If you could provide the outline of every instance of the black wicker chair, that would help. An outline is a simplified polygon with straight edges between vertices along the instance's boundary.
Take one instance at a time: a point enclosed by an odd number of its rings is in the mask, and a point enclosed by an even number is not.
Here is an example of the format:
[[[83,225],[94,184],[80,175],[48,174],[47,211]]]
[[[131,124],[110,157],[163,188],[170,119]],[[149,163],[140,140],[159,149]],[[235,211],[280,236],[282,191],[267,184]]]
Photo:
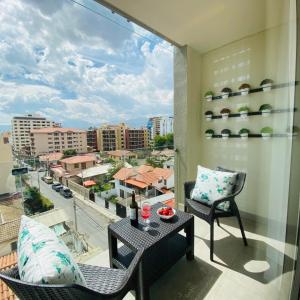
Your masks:
[[[216,201],[211,205],[190,199],[191,192],[195,185],[195,181],[187,182],[184,184],[185,194],[185,211],[191,212],[196,216],[204,220],[210,224],[210,260],[213,261],[214,243],[214,219],[217,223],[220,227],[219,218],[226,217],[237,217],[243,239],[245,246],[247,246],[247,241],[237,205],[235,201],[235,196],[237,196],[243,189],[246,177],[246,173],[238,172],[237,180],[232,192],[232,194],[228,196]],[[217,208],[219,204],[224,202],[229,200],[229,205],[228,212]],[[218,166],[217,171],[235,172]]]
[[[102,267],[79,264],[79,266],[85,278],[87,285],[87,287],[75,284],[71,285],[51,284],[32,284],[20,280],[17,267],[0,273],[0,277],[13,291],[20,300],[62,300],[72,300],[76,299],[81,300],[112,299],[122,299],[131,290],[136,290],[137,275],[136,273],[138,265],[144,250],[140,249],[136,254],[129,267],[127,270],[112,269]]]

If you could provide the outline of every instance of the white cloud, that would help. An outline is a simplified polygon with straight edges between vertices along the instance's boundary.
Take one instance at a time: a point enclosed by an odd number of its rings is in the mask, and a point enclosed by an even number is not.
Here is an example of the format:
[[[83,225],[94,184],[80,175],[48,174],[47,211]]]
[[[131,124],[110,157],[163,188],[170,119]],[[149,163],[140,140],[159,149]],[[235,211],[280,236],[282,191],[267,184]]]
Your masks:
[[[95,14],[66,0],[45,1],[33,0],[1,0],[0,5],[0,83],[1,95],[0,110],[12,111],[15,104],[26,103],[26,111],[30,111],[35,104],[35,109],[53,118],[59,118],[59,121],[84,121],[91,124],[122,121],[155,114],[170,114],[172,110],[173,91],[172,48],[167,42],[159,42],[152,44]],[[139,31],[148,37],[154,36],[143,30]]]

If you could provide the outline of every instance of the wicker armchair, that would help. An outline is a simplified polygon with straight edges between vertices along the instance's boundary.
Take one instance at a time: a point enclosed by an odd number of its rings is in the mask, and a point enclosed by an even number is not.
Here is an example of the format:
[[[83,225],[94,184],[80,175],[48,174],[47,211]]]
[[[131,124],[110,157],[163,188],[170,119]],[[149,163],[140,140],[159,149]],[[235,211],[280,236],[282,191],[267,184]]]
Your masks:
[[[136,254],[129,267],[127,270],[112,269],[102,267],[79,264],[79,266],[85,278],[87,285],[87,287],[75,284],[70,285],[54,284],[32,284],[20,280],[17,267],[0,273],[0,277],[13,291],[20,300],[58,300],[62,299],[67,300],[72,300],[76,299],[81,300],[112,299],[121,299],[131,290],[136,290],[136,271],[144,250],[140,249]]]
[[[246,177],[246,173],[238,172],[236,184],[233,189],[232,194],[228,196],[214,202],[211,205],[190,199],[191,192],[195,185],[195,181],[187,182],[184,184],[185,196],[185,211],[191,212],[196,216],[204,220],[210,224],[210,260],[213,261],[214,243],[214,220],[218,221],[217,222],[218,226],[220,226],[219,219],[223,217],[237,217],[237,218],[245,246],[247,246],[247,241],[237,205],[235,201],[235,196],[237,196],[243,189]],[[227,211],[216,208],[221,203],[225,202],[229,200],[229,207]],[[217,171],[235,172],[218,166]]]

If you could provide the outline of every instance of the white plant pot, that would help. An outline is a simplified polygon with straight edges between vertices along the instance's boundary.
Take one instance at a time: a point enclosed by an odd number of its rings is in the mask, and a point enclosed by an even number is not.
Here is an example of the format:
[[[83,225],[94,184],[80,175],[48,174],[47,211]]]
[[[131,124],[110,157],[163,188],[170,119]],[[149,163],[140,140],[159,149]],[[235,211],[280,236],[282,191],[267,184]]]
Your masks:
[[[242,96],[245,96],[249,94],[249,88],[245,88],[247,89],[241,89],[240,91]]]
[[[242,140],[247,140],[248,138],[248,133],[244,133],[240,134]]]
[[[222,134],[222,139],[227,140],[229,138],[229,134]]]
[[[212,121],[212,115],[207,115],[205,116],[207,121]]]
[[[207,95],[209,96],[205,96],[206,101],[208,102],[212,101],[212,95]]]
[[[212,134],[205,134],[207,140],[208,139],[212,139]]]
[[[229,93],[227,92],[222,92],[221,96],[222,94],[222,99],[227,99],[229,97]]]
[[[244,119],[248,117],[248,111],[241,111],[240,113],[240,117]]]
[[[222,115],[222,119],[225,120],[227,120],[229,117],[229,113],[223,113],[225,114],[220,114]]]
[[[269,133],[262,133],[262,138],[265,140],[267,140],[271,138],[271,134]]]
[[[263,117],[267,117],[270,116],[271,112],[271,110],[270,109],[266,109],[261,111]]]
[[[269,84],[265,84],[260,87],[262,87],[264,92],[266,92],[271,91],[272,87],[272,83],[267,83]]]

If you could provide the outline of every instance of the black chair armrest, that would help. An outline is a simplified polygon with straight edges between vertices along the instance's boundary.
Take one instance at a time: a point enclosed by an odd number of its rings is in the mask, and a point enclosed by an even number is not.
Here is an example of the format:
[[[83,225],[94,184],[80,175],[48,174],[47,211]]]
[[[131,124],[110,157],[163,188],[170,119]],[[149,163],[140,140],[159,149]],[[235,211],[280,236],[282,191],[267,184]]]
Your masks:
[[[185,198],[190,199],[190,196],[191,192],[195,185],[195,181],[187,181],[189,182],[185,182],[184,185]]]

